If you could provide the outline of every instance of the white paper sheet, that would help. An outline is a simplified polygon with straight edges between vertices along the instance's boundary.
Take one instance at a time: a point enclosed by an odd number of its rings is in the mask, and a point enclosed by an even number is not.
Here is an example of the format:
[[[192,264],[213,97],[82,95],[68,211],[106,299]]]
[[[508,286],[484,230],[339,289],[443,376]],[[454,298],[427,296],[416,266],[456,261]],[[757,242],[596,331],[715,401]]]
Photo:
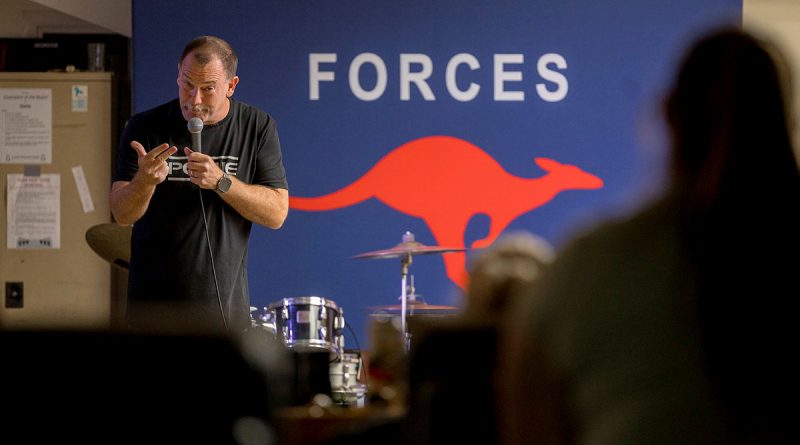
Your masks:
[[[85,176],[84,171],[81,165],[79,165],[71,168],[73,175],[84,213],[88,213],[94,210],[93,200]]]
[[[7,249],[60,249],[60,174],[46,174],[39,176],[25,176],[21,174],[9,174],[7,178],[7,194],[8,198],[7,213]]]

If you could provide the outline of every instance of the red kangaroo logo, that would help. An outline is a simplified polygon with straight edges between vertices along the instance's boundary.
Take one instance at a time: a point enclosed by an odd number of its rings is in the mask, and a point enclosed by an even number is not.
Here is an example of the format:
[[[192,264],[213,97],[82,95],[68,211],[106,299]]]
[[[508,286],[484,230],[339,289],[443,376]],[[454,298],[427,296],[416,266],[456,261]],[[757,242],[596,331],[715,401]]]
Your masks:
[[[379,160],[371,170],[349,185],[335,192],[319,197],[290,197],[290,208],[308,211],[326,211],[352,206],[373,197],[399,212],[422,219],[430,229],[438,245],[443,247],[464,248],[464,232],[471,218],[479,214],[485,214],[491,219],[488,236],[472,243],[472,248],[488,247],[514,219],[549,202],[560,192],[571,189],[598,189],[604,185],[601,179],[576,167],[545,158],[535,158],[535,162],[547,173],[538,178],[524,178],[510,174],[482,149],[464,140],[446,136],[430,136],[411,141],[397,148]],[[464,289],[467,281],[465,252],[455,252],[443,255],[448,278]]]

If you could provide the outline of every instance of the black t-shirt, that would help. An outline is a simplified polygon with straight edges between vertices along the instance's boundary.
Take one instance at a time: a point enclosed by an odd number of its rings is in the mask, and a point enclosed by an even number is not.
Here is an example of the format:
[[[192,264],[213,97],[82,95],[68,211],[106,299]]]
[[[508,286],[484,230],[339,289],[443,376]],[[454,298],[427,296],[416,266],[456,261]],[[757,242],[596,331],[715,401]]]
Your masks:
[[[191,136],[180,110],[179,100],[175,100],[133,116],[129,121],[120,140],[114,181],[131,181],[138,168],[136,151],[130,147],[130,141],[136,140],[149,150],[163,143],[178,147],[178,151],[167,160],[170,170],[166,180],[157,186],[146,212],[133,226],[128,292],[127,319],[132,327],[149,327],[156,323],[176,323],[183,325],[223,326],[222,312],[229,329],[239,330],[249,325],[249,295],[247,277],[248,241],[252,224],[226,203],[213,190],[202,190],[202,206],[199,188],[190,182],[186,169],[188,161],[182,147],[191,147]],[[202,152],[211,156],[224,171],[246,183],[288,189],[276,125],[272,117],[259,109],[231,99],[231,107],[227,116],[218,123],[205,126],[201,134]],[[208,228],[208,242],[204,222],[203,205]]]

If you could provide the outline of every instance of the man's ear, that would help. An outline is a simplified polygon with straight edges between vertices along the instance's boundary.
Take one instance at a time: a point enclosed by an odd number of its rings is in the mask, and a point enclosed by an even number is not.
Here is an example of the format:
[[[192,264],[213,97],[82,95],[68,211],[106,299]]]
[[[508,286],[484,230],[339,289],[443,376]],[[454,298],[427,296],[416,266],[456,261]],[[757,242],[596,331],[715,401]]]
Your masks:
[[[228,90],[226,91],[226,95],[229,99],[232,96],[239,81],[239,76],[235,76],[229,80],[228,83]]]

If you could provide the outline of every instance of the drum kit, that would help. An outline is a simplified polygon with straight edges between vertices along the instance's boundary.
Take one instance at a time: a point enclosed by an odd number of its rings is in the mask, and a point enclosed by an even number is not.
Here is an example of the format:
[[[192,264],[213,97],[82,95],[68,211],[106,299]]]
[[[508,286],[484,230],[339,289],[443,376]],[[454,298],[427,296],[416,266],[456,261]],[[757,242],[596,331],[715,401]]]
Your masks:
[[[273,333],[288,347],[299,352],[310,352],[329,351],[332,357],[330,373],[331,389],[334,401],[341,405],[351,405],[362,401],[366,391],[365,385],[361,383],[362,357],[359,351],[347,350],[344,346],[344,336],[345,320],[343,310],[332,300],[317,296],[303,296],[279,300],[262,309],[251,307],[252,326],[265,329]],[[456,307],[429,305],[415,293],[413,278],[409,271],[414,256],[446,253],[468,250],[464,248],[454,248],[425,245],[416,241],[411,231],[402,235],[402,242],[390,248],[358,254],[354,259],[399,259],[401,268],[401,293],[399,305],[372,307],[380,314],[399,314],[403,344],[406,351],[410,348],[410,338],[407,319],[412,314],[454,313]]]
[[[344,340],[345,317],[343,309],[332,300],[318,296],[300,296],[278,300],[262,308],[250,307],[251,328],[265,330],[279,339],[289,348],[299,353],[308,352],[329,352],[332,358],[330,369],[331,391],[334,401],[341,405],[351,405],[363,403],[366,387],[362,382],[362,356],[360,351],[345,349]],[[414,292],[413,276],[408,275],[414,256],[449,253],[468,250],[464,248],[455,248],[425,245],[416,241],[412,232],[405,232],[402,237],[402,242],[390,248],[354,255],[354,259],[399,259],[401,272],[400,305],[380,306],[371,308],[383,314],[399,314],[403,344],[406,352],[410,347],[410,338],[407,318],[412,314],[453,313],[456,307],[429,305]],[[130,261],[131,228],[110,224],[100,224],[86,231],[86,240],[90,247],[101,257],[116,266],[127,269]]]

